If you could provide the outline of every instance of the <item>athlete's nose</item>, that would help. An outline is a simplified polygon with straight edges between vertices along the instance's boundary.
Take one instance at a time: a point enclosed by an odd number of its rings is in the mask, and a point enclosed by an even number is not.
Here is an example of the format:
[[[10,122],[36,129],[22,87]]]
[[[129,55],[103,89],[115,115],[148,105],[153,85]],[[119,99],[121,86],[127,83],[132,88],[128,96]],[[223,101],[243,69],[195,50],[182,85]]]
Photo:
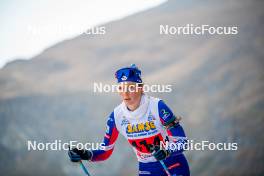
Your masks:
[[[129,98],[128,92],[123,92],[124,98]]]
[[[125,99],[129,99],[130,97],[129,98],[129,93],[127,92],[123,92],[123,98]]]

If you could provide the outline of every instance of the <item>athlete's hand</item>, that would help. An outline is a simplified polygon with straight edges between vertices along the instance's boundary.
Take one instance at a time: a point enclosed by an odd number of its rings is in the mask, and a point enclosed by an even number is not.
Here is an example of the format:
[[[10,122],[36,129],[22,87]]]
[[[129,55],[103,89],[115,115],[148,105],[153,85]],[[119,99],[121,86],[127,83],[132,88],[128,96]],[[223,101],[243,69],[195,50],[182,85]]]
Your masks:
[[[159,145],[155,145],[154,147],[154,145],[150,145],[150,150],[155,158],[159,161],[159,160],[163,160],[167,157],[168,157],[170,153],[168,153],[170,152],[164,149],[161,149]]]
[[[75,148],[70,150],[69,148],[68,154],[70,158],[71,161],[74,162],[79,162],[81,160],[90,160],[92,157],[92,153],[91,151],[82,149]]]

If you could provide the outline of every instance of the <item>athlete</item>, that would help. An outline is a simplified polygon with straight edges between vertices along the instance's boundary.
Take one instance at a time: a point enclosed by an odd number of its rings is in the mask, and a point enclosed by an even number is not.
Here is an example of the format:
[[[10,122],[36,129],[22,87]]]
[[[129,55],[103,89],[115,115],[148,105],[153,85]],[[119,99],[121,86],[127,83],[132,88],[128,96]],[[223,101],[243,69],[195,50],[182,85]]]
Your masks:
[[[141,77],[141,72],[134,64],[129,67],[122,68],[116,71],[115,76],[119,85],[119,93],[122,98],[122,103],[115,108],[113,112],[109,116],[107,122],[107,128],[103,142],[105,146],[103,150],[87,150],[75,148],[68,151],[71,162],[78,162],[81,160],[88,160],[93,162],[106,160],[112,154],[116,140],[117,140],[119,133],[125,137],[133,148],[139,162],[139,176],[165,176],[169,175],[176,176],[188,176],[190,175],[188,163],[183,153],[183,145],[187,144],[187,139],[183,129],[179,122],[181,118],[173,114],[169,107],[165,104],[163,100],[146,95],[143,91],[143,83]]]

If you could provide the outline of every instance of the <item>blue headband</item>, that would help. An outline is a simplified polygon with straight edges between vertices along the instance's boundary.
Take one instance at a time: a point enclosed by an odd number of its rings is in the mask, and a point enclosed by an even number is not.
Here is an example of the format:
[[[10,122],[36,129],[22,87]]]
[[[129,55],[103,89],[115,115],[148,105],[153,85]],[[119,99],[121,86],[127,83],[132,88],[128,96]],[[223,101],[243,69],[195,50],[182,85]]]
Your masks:
[[[135,64],[133,64],[129,67],[122,68],[116,71],[115,76],[117,80],[118,83],[123,82],[131,82],[142,83],[141,75],[141,71],[137,68]]]

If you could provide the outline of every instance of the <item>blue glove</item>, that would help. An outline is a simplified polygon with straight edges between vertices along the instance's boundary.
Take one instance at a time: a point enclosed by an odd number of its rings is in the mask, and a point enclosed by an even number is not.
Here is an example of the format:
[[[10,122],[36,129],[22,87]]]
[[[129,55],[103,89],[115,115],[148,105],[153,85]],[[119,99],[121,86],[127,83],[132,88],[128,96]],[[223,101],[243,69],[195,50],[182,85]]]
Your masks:
[[[71,161],[74,162],[79,162],[81,160],[90,160],[92,157],[92,152],[88,150],[78,149],[79,148],[75,148],[71,150],[69,148],[68,154],[70,158]]]

